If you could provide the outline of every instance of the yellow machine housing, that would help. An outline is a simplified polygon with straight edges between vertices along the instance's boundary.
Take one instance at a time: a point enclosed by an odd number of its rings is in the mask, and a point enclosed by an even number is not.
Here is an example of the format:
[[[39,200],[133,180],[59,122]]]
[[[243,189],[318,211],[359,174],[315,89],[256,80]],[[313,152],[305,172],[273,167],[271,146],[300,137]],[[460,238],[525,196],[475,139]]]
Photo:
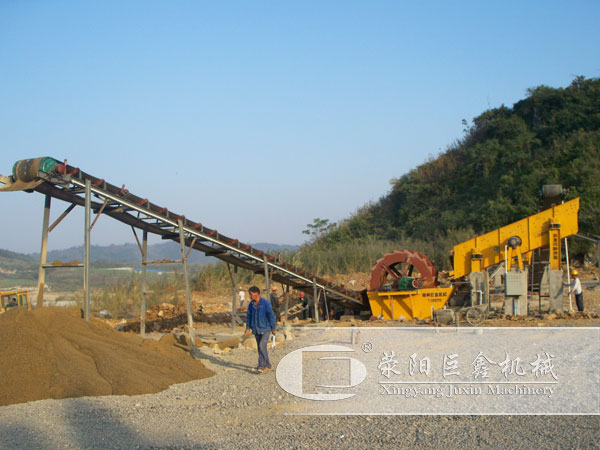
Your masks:
[[[0,314],[5,312],[7,308],[6,307],[16,299],[17,306],[26,308],[31,311],[31,306],[28,297],[28,290],[20,290],[14,289],[10,290],[0,291]]]
[[[432,314],[432,310],[436,310],[442,308],[454,292],[455,287],[443,288],[428,288],[405,291],[394,291],[384,292],[372,291],[367,293],[371,309],[373,316],[382,317],[388,320],[397,320],[403,317],[406,319],[424,319],[431,318]]]
[[[454,246],[453,253],[454,271],[450,273],[451,278],[456,280],[466,276],[473,272],[484,272],[486,268],[500,263],[506,260],[508,271],[514,263],[522,271],[524,262],[528,262],[532,251],[542,247],[550,247],[550,269],[559,271],[561,258],[560,240],[577,233],[578,225],[579,197],[483,235]],[[375,290],[371,287],[367,294],[371,309],[373,315],[389,320],[396,320],[402,317],[409,319],[424,319],[432,317],[432,311],[443,308],[457,289],[453,287],[432,287],[410,290]],[[414,267],[410,267],[411,273]],[[391,273],[387,267],[387,273]]]
[[[509,265],[509,270],[513,258],[519,260],[519,254],[524,255],[527,261],[530,251],[543,247],[550,247],[551,256],[550,261],[552,271],[560,269],[560,239],[576,234],[578,230],[579,197],[488,233],[479,236],[455,246],[453,252],[454,272],[450,274],[452,278],[457,279],[476,271],[481,271],[488,267],[501,263],[507,257]],[[521,240],[519,248],[508,248],[508,254],[505,256],[505,247],[512,236],[518,236]]]

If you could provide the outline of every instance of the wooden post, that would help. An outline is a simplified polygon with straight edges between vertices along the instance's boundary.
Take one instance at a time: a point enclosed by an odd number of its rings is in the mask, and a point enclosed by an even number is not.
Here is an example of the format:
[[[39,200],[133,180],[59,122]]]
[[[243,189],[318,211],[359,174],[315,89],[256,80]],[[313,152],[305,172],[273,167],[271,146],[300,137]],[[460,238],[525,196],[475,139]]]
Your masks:
[[[267,255],[265,253],[264,258],[264,271],[265,273],[266,287],[265,297],[268,301],[269,297],[270,291],[269,292],[270,286],[269,271],[267,259]]]
[[[147,271],[148,241],[148,234],[147,230],[143,230],[142,251],[142,268],[141,291],[141,300],[140,323],[140,336],[145,338],[145,334],[146,304],[146,293]]]
[[[313,295],[314,315],[315,320],[318,324],[319,321],[318,304],[318,291],[316,282],[316,278],[313,278]]]
[[[84,287],[85,309],[85,320],[89,322],[90,310],[89,274],[90,254],[90,226],[91,204],[91,181],[87,178],[85,181],[85,198],[84,237]]]
[[[569,256],[567,239],[565,236],[564,240],[565,250],[567,269],[567,279],[569,286],[568,292],[569,304],[569,311],[573,311],[572,298],[572,290],[570,285],[571,283],[571,278],[570,280],[571,272],[569,260]]]
[[[232,284],[232,333],[236,332],[235,331],[235,326],[237,311],[237,274],[238,268],[236,264],[233,269]]]
[[[289,301],[289,295],[290,287],[288,284],[284,292],[285,306],[284,325],[285,327],[287,324],[288,317]]]
[[[181,248],[182,261],[184,276],[186,294],[187,304],[187,310],[188,322],[190,345],[192,348],[195,346],[194,339],[194,330],[192,314],[191,303],[191,295],[188,277],[187,264],[187,260],[185,248],[185,237],[184,232],[183,223],[182,219],[178,219],[180,244]]]
[[[45,267],[47,255],[48,233],[51,199],[50,195],[46,195],[45,200],[43,219],[42,239],[40,257],[40,264],[38,272],[38,290],[36,307],[39,308],[43,307],[43,302],[45,279],[45,275],[46,271]]]
[[[53,223],[48,229],[48,232],[52,232],[55,227],[74,209],[77,205],[74,203],[72,203]]]
[[[325,310],[326,318],[325,316],[325,321],[329,321],[329,316],[328,303],[325,289],[323,289],[323,293]]]

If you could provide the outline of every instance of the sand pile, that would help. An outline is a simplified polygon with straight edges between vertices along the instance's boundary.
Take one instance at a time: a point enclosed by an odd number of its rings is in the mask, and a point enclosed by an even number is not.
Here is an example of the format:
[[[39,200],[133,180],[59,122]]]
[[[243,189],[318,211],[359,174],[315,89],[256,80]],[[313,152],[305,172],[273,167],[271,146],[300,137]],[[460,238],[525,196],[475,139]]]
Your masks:
[[[28,312],[21,308],[14,308],[0,316],[0,405],[4,405],[51,398],[109,395],[129,395],[160,392],[172,384],[209,377],[214,374],[198,361],[193,359],[182,349],[137,336],[118,332],[97,320],[86,321],[81,318],[79,309],[53,308],[43,308]]]

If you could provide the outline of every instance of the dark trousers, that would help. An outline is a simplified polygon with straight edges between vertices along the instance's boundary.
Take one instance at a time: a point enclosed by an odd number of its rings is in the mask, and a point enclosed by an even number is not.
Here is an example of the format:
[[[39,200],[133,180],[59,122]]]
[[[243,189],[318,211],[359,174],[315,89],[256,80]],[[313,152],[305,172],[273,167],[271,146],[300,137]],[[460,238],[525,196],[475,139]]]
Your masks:
[[[583,294],[582,293],[580,294],[575,294],[576,303],[577,305],[578,311],[583,312],[584,310],[583,298]]]
[[[254,335],[257,343],[258,355],[258,368],[260,369],[267,368],[271,368],[271,363],[269,359],[267,347],[271,333],[265,333],[261,334]]]

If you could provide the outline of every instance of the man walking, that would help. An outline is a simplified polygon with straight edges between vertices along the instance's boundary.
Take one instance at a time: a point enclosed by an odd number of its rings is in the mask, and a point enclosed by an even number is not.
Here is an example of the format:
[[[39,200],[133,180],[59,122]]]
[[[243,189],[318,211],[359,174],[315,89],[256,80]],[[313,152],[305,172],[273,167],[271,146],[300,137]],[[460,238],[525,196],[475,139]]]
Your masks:
[[[258,365],[257,372],[260,373],[271,371],[271,363],[269,359],[267,347],[270,335],[276,333],[276,320],[270,302],[260,296],[260,288],[253,286],[248,289],[251,301],[247,309],[245,334],[247,335],[251,332],[255,335],[258,352]]]

